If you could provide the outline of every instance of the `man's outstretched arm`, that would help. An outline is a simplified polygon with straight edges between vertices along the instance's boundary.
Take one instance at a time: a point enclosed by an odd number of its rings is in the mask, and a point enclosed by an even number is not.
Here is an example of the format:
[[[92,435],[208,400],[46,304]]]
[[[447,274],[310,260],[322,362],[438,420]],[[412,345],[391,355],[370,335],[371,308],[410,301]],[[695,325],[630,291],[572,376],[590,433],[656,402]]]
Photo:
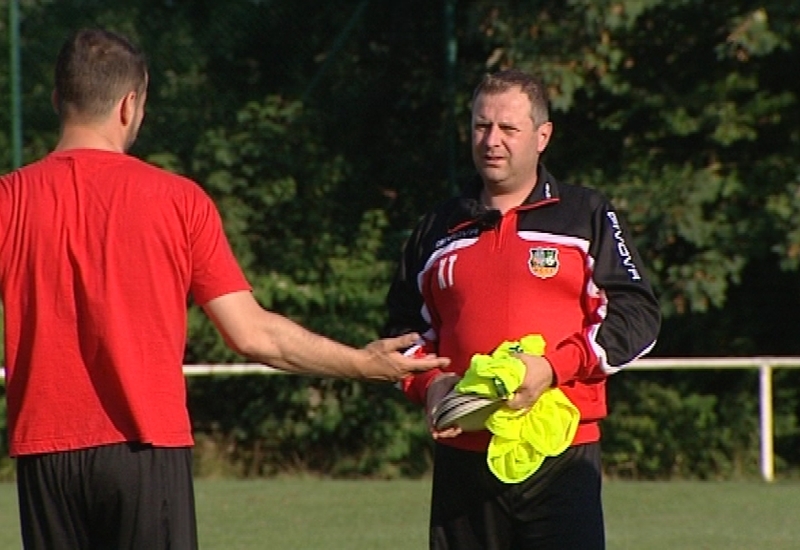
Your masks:
[[[202,307],[231,349],[253,360],[293,373],[317,376],[392,381],[396,381],[411,373],[444,367],[449,363],[449,359],[432,356],[420,358],[405,357],[399,351],[409,346],[419,337],[415,333],[377,340],[360,349],[348,346],[310,331],[290,319],[261,307],[249,291],[241,291],[224,295],[210,301]]]

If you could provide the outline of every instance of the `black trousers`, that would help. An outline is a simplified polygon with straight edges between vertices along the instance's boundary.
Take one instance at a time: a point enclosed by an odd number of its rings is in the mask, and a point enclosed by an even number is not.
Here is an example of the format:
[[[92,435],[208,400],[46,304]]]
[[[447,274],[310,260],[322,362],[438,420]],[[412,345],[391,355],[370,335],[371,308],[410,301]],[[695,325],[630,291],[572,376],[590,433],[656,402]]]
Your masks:
[[[192,474],[192,454],[190,448],[156,448],[144,445],[125,443],[72,451],[26,456],[17,458],[17,480],[23,547],[28,550],[146,550],[193,550],[197,548],[197,534]]]
[[[601,476],[600,443],[571,447],[560,456],[546,459],[543,465],[529,478],[518,484],[504,484],[490,472],[486,463],[486,454],[460,450],[436,443],[431,507],[430,550],[602,550],[606,547],[601,495]]]

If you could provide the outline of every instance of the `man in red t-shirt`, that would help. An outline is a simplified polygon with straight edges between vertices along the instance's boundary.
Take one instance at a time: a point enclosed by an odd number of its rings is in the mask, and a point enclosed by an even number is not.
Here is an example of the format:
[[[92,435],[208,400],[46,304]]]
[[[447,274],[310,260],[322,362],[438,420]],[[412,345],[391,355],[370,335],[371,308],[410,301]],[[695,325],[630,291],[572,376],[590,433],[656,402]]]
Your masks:
[[[43,159],[0,178],[0,294],[4,308],[8,423],[11,455],[16,457],[23,545],[27,548],[196,548],[197,542],[191,468],[192,433],[187,409],[182,364],[187,328],[187,296],[204,308],[231,348],[247,357],[294,373],[395,381],[409,372],[447,365],[446,358],[406,359],[398,350],[411,344],[417,335],[375,341],[364,349],[354,349],[308,331],[283,316],[261,309],[232,253],[213,202],[197,184],[126,155],[144,118],[148,73],[143,55],[123,37],[101,30],[81,30],[66,42],[57,59],[53,100],[63,126],[56,150]]]

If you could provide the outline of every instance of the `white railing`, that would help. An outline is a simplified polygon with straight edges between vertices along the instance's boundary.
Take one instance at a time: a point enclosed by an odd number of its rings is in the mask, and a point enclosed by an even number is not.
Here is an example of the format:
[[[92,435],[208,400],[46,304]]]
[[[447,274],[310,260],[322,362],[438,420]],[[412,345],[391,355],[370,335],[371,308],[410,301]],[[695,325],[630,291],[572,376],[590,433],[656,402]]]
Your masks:
[[[730,358],[642,358],[628,366],[625,370],[722,369],[759,369],[759,390],[760,464],[762,476],[765,481],[773,482],[774,476],[772,371],[777,368],[800,368],[800,357],[734,357]],[[191,376],[221,374],[278,374],[284,372],[276,368],[256,363],[246,363],[242,364],[200,364],[184,365],[184,375]],[[4,368],[0,372],[0,379],[4,378]]]
[[[750,369],[755,368],[759,369],[760,464],[762,476],[765,481],[772,482],[774,478],[773,419],[772,372],[776,368],[800,368],[800,357],[745,357],[740,358],[647,358],[641,359],[629,365],[626,369],[645,370],[702,369]]]

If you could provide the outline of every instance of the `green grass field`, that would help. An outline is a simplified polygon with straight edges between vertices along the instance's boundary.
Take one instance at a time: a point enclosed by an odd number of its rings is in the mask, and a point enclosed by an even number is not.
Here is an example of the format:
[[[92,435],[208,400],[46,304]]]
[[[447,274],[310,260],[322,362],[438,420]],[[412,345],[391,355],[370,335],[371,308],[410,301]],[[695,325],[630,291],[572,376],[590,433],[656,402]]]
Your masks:
[[[274,480],[237,481],[229,480],[200,480],[196,484],[200,542],[203,550],[250,550],[254,549],[313,550],[417,550],[427,548],[426,535],[429,481],[341,481],[300,478],[282,478]],[[609,550],[786,550],[800,548],[800,523],[797,519],[800,506],[800,483],[726,482],[628,482],[612,481],[606,483],[604,496]],[[0,483],[0,550],[21,548],[18,532],[15,485]]]

